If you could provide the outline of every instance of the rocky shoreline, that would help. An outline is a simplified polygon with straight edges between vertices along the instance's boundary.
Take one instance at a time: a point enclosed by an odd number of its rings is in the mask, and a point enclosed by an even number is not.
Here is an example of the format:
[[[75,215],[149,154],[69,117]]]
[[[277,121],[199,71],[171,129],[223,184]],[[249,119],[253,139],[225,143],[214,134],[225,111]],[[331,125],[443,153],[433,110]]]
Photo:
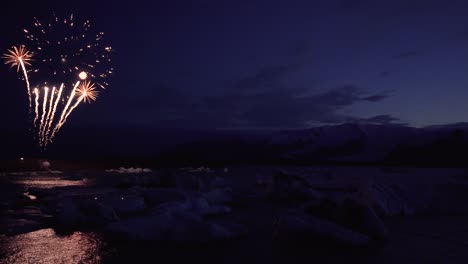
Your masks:
[[[110,241],[153,242],[157,243],[210,244],[258,240],[276,245],[317,245],[353,249],[385,249],[392,234],[387,225],[392,219],[427,215],[441,207],[437,184],[419,184],[417,190],[410,184],[394,180],[390,177],[362,176],[339,177],[323,169],[302,171],[275,169],[268,173],[258,173],[251,177],[238,177],[225,168],[211,170],[197,169],[149,171],[138,170],[126,171],[109,171],[96,177],[77,173],[50,176],[75,183],[70,185],[42,188],[32,185],[4,194],[2,235],[11,236],[51,227],[58,233],[67,234],[82,230],[102,233]],[[465,215],[466,207],[459,207],[458,214]],[[39,177],[33,174],[26,177]]]

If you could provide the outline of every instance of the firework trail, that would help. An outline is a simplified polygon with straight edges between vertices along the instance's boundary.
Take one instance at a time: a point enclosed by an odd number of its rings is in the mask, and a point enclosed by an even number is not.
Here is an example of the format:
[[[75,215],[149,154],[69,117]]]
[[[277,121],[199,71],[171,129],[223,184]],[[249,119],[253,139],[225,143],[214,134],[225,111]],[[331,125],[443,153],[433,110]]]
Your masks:
[[[33,125],[38,136],[39,145],[45,148],[52,140],[56,134],[67,121],[68,117],[81,103],[95,101],[98,93],[95,89],[96,86],[105,89],[109,84],[105,81],[113,72],[111,56],[113,52],[112,47],[103,45],[104,32],[92,32],[90,20],[78,20],[72,15],[60,19],[54,14],[51,20],[41,22],[36,17],[32,26],[23,30],[25,34],[25,45],[13,46],[2,57],[10,68],[17,67],[17,72],[22,71],[27,88],[30,114],[32,110],[32,93],[34,97],[34,117]],[[30,85],[30,80],[34,80],[34,87],[45,87],[31,90]],[[69,98],[62,98],[62,94],[70,92]],[[55,83],[61,83],[58,93],[56,87]],[[41,91],[44,97],[40,100]],[[59,119],[54,117],[59,114]],[[52,87],[50,92],[48,87]]]
[[[2,56],[5,60],[5,64],[10,64],[10,68],[17,66],[17,71],[18,73],[21,67],[27,87],[27,88],[29,103],[29,110],[31,110],[31,96],[30,85],[28,76],[25,64],[30,65],[31,65],[29,61],[31,61],[32,54],[31,52],[27,50],[25,46],[15,47],[15,46],[10,49],[6,51],[8,52]]]
[[[59,90],[52,112],[52,114],[49,121],[47,125],[46,140],[46,144],[50,141],[49,137],[51,125],[54,119],[57,107],[58,104],[61,98],[62,91],[64,86],[64,84],[62,83]]]
[[[19,59],[23,72],[24,76],[27,86],[28,97],[29,103],[29,111],[31,111],[31,103],[32,105],[31,98],[30,85],[28,76],[27,71],[24,64],[23,60],[21,58]]]
[[[88,81],[84,81],[79,87],[78,89],[74,89],[75,93],[73,94],[80,94],[74,105],[69,108],[69,106],[73,98],[70,96],[66,106],[62,112],[62,116],[58,122],[49,139],[51,141],[55,135],[66,122],[68,117],[78,105],[82,102],[89,103],[96,100],[98,93],[95,89],[95,85]],[[75,88],[79,85],[77,84]]]
[[[69,94],[69,98],[67,102],[67,103],[64,108],[62,114],[60,118],[59,123],[62,123],[62,121],[67,113],[69,107],[72,101],[76,95],[76,90],[78,86],[80,83],[80,81],[78,81],[74,86],[72,91],[71,92],[70,96]]]
[[[38,110],[39,104],[39,93],[37,88],[34,89],[35,99],[35,118],[33,122],[34,126],[35,127],[36,127],[36,123],[38,119],[39,114]]]
[[[64,124],[66,123],[68,117],[71,113],[83,100],[85,95],[84,94],[80,96],[74,105],[73,105],[65,116],[63,120],[60,124],[60,127]]]
[[[63,121],[67,113],[69,107],[74,97],[75,97],[76,91],[77,88],[80,83],[80,81],[77,81],[72,90],[70,96],[69,94],[68,100],[65,106],[62,111],[62,113],[59,120],[56,125],[53,131],[49,140],[50,142],[54,137],[55,135],[62,126],[64,122]]]
[[[46,140],[45,136],[46,134],[47,126],[50,120],[52,109],[54,96],[56,88],[57,87],[53,86],[52,91],[50,97],[49,103],[49,107],[47,111],[45,122],[43,128],[41,132],[40,137],[42,140],[43,144],[46,144]]]
[[[82,101],[87,102],[95,101],[97,97],[97,91],[93,91],[95,90],[95,88],[94,84],[85,81],[80,87],[77,91],[78,94],[81,94],[76,102],[70,109],[61,123],[63,125],[66,121],[68,117],[71,113]]]
[[[42,115],[40,123],[39,132],[39,142],[40,146],[43,146],[42,143],[41,133],[44,125],[44,120],[46,113],[46,107],[47,103],[48,95],[49,88],[47,87],[44,88],[45,92],[43,99],[42,110]]]

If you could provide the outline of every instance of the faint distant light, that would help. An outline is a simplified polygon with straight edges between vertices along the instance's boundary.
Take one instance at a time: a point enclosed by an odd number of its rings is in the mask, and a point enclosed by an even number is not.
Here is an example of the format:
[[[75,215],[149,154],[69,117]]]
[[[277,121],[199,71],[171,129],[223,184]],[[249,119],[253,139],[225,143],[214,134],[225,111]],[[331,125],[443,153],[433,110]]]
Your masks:
[[[24,158],[22,157],[19,159],[22,161],[24,161]]]
[[[121,200],[124,200],[124,197],[121,197]]]
[[[99,198],[95,197],[94,196],[94,200],[97,200]]]

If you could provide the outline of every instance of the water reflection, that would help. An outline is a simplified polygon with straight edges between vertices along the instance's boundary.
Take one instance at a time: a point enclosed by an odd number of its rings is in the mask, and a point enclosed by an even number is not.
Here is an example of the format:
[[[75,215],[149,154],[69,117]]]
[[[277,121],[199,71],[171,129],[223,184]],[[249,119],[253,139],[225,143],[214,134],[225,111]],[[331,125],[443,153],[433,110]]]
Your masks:
[[[32,200],[36,200],[38,198],[34,195],[28,193],[30,192],[25,192],[24,195],[30,199]]]
[[[34,179],[23,179],[14,181],[15,184],[18,184],[30,187],[42,188],[47,189],[55,187],[76,186],[81,186],[86,184],[86,182],[82,180],[68,180],[57,178],[52,178],[40,177],[42,178]]]
[[[59,236],[51,229],[43,229],[41,230],[32,232],[11,237],[0,237],[0,243],[3,253],[0,263],[75,263],[101,263],[102,259],[103,245],[101,238],[97,235],[92,233],[74,232],[73,234],[65,236]]]

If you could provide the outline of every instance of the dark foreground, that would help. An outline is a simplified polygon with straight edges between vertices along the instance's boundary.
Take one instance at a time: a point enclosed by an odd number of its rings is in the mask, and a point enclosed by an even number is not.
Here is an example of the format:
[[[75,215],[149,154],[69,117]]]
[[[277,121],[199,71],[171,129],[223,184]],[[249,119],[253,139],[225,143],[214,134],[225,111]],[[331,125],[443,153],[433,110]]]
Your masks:
[[[237,168],[145,170],[141,169],[114,171],[11,173],[0,175],[1,218],[0,223],[0,263],[153,263],[159,261],[183,262],[234,263],[244,262],[271,263],[465,263],[468,256],[468,174],[464,169],[395,169],[387,168],[273,167],[237,167]]]

